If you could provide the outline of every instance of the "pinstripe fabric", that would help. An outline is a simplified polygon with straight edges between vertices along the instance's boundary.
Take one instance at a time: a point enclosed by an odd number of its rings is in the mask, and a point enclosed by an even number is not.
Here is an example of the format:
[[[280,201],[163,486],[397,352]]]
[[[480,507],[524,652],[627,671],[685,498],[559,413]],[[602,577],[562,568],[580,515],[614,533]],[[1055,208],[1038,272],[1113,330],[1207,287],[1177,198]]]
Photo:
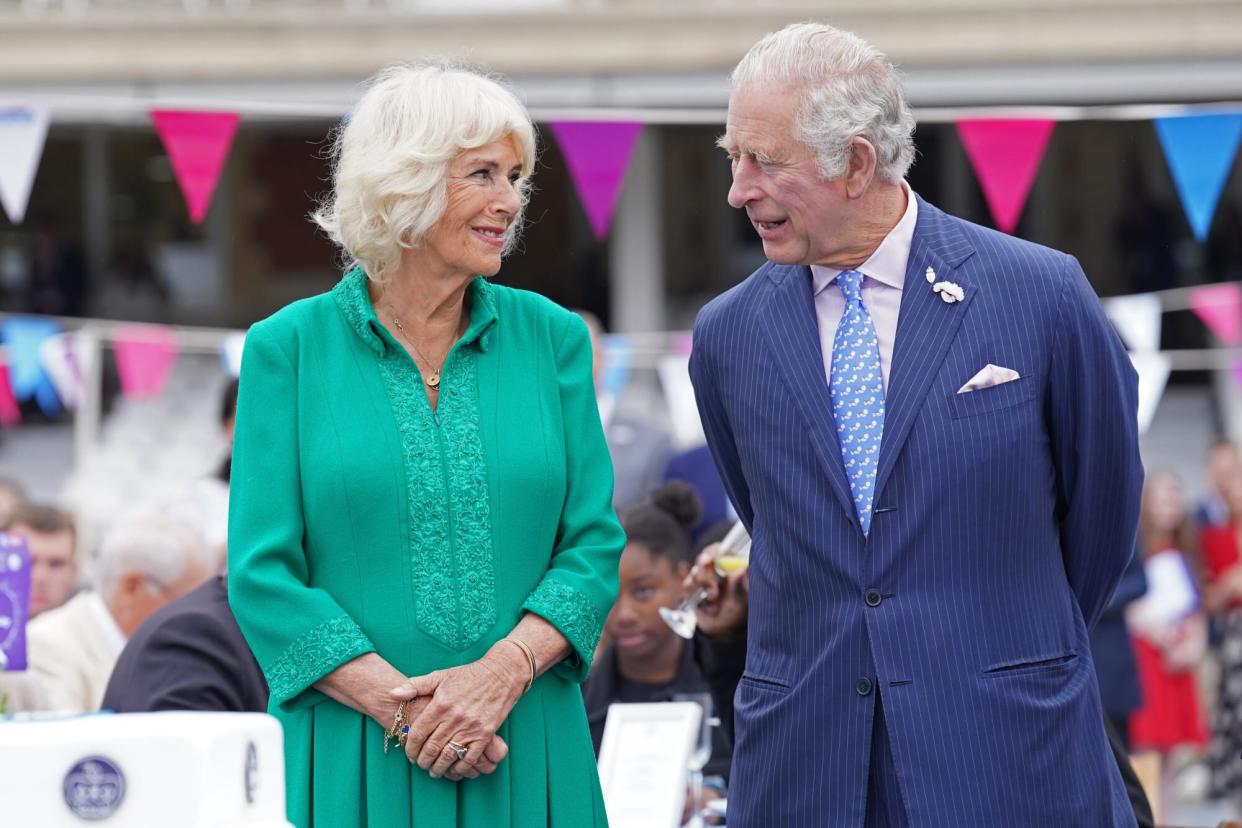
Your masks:
[[[747,663],[736,697],[736,736],[729,825],[740,828],[864,825],[876,689],[882,694],[891,767],[881,793],[916,826],[1129,826],[1135,824],[1105,736],[1086,630],[1099,614],[1132,552],[1142,472],[1137,450],[1135,372],[1075,259],[953,218],[921,201],[898,324],[869,539],[859,531],[836,437],[814,314],[808,268],[768,265],[703,308],[696,323],[691,373],[710,446],[731,498],[753,536]],[[1018,370],[1022,379],[961,396],[956,390],[988,362]],[[927,266],[964,289],[963,301],[946,305],[922,279]]]

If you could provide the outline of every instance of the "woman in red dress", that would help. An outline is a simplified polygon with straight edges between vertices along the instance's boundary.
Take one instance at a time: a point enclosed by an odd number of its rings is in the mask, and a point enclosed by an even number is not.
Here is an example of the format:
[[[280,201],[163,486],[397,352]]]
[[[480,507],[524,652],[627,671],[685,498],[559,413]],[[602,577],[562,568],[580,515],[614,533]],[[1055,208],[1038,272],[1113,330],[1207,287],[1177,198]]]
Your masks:
[[[1214,797],[1236,801],[1242,800],[1242,764],[1238,758],[1242,751],[1242,470],[1235,472],[1222,492],[1228,509],[1229,521],[1222,525],[1205,527],[1202,534],[1203,555],[1208,584],[1205,590],[1205,606],[1213,616],[1219,631],[1220,680],[1214,738],[1209,758],[1212,771],[1212,789]]]
[[[1206,649],[1206,626],[1190,561],[1192,542],[1183,489],[1177,477],[1167,471],[1150,474],[1143,495],[1140,528],[1148,593],[1128,607],[1127,618],[1134,640],[1144,705],[1130,718],[1134,751],[1153,750],[1166,754],[1180,748],[1191,748],[1196,754],[1208,745],[1209,738],[1200,701],[1195,671]]]

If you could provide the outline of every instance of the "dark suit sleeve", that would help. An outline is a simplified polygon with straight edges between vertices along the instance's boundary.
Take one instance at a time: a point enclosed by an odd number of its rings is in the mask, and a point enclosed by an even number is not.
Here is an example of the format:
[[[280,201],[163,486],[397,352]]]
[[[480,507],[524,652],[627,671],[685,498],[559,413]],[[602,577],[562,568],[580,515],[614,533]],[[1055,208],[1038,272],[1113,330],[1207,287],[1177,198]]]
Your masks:
[[[727,492],[736,512],[748,531],[752,531],[753,511],[748,487],[743,474],[732,430],[721,394],[722,390],[714,372],[712,332],[715,322],[702,312],[694,328],[693,345],[689,363],[689,370],[697,404],[708,445]]]
[[[1143,471],[1139,454],[1137,426],[1137,373],[1076,260],[1066,255],[1048,379],[1048,412],[1055,468],[1062,555],[1067,576],[1089,629],[1098,620],[1133,553]]]
[[[1110,601],[1107,606],[1106,612],[1119,614],[1123,616],[1126,606],[1144,595],[1148,588],[1140,552],[1136,549],[1133,554]]]
[[[243,665],[235,658],[228,633],[218,621],[205,613],[183,613],[169,616],[152,632],[138,652],[133,654],[128,688],[121,691],[121,709],[126,712],[150,712],[170,710],[218,711],[240,711],[249,708],[239,690]]]

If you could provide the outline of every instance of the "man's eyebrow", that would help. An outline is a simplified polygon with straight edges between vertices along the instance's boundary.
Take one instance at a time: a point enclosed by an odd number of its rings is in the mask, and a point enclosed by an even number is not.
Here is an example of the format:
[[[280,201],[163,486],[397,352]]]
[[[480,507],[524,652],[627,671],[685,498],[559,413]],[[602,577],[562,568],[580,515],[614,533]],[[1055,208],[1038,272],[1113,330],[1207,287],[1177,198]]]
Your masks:
[[[716,141],[716,146],[721,149],[729,153],[736,151],[736,145],[732,138],[727,133],[721,135]]]

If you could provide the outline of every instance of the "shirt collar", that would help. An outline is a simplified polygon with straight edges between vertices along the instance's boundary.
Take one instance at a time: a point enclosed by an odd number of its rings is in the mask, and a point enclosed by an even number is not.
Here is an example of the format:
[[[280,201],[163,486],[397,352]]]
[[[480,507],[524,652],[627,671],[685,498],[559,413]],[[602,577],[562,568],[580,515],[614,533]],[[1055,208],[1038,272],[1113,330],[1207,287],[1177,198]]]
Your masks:
[[[902,217],[867,260],[855,269],[874,280],[899,290],[904,288],[905,273],[912,245],[918,210],[916,197],[907,183],[902,181],[902,188],[907,200],[907,205]],[[834,281],[841,271],[812,264],[811,269],[814,294],[818,294]]]
[[[401,348],[377,317],[367,289],[367,277],[361,266],[356,266],[344,275],[331,291],[349,327],[373,350],[382,357]],[[490,347],[491,329],[498,319],[494,289],[484,277],[475,277],[468,286],[468,299],[470,307],[470,322],[461,342],[463,346],[477,343],[479,349],[485,351]]]
[[[82,595],[84,605],[95,617],[100,630],[103,635],[113,647],[115,654],[119,655],[126,643],[126,638],[100,595],[93,591],[87,591]]]

